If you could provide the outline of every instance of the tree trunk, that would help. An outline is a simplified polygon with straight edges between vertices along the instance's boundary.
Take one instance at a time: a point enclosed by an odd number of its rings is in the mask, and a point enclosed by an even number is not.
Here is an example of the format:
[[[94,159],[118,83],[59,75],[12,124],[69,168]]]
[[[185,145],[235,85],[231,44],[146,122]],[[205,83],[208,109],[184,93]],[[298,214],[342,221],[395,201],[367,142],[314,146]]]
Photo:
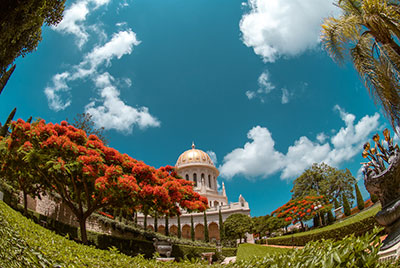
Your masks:
[[[146,230],[147,226],[147,214],[145,214],[144,217],[144,230]]]
[[[303,222],[301,221],[300,220],[302,231],[305,231]]]
[[[86,224],[86,218],[79,218],[78,221],[79,221],[81,237],[81,240],[83,244],[87,244],[88,243],[87,239]]]

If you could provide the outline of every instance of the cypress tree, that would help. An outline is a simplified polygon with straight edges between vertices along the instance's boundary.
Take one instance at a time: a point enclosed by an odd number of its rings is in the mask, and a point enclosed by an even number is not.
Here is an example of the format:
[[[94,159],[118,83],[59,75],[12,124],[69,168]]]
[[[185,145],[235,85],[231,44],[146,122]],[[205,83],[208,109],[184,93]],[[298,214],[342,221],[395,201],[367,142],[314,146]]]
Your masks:
[[[157,232],[158,232],[158,214],[156,211],[154,219],[154,231]]]
[[[331,210],[329,210],[328,213],[328,224],[332,224],[335,220],[335,219]]]
[[[206,211],[204,211],[204,240],[207,244],[209,241],[209,236],[208,227],[207,218]]]
[[[169,236],[169,218],[167,214],[165,217],[165,235],[168,236]]]
[[[224,239],[225,234],[224,233],[224,226],[223,222],[221,209],[219,209],[219,227],[220,241],[223,241]]]
[[[339,203],[335,197],[334,202],[334,208],[336,209],[340,207]]]
[[[5,123],[0,129],[0,136],[4,136],[3,137],[7,135],[9,126],[11,122],[15,115],[17,107],[16,109],[15,107],[9,115]]]
[[[370,195],[371,200],[374,204],[379,200],[377,195],[373,194]]]
[[[30,116],[26,122],[29,123],[31,123],[32,119],[32,116]]]
[[[357,202],[357,206],[360,211],[364,209],[365,205],[364,201],[362,197],[361,193],[357,184],[355,184],[356,198]]]
[[[313,217],[313,226],[315,227],[319,227],[320,225],[319,217],[318,214],[317,215]]]
[[[320,212],[319,214],[321,219],[321,223],[323,227],[324,226],[326,225],[326,221],[325,214],[324,212]]]
[[[11,68],[2,75],[1,76],[1,71],[0,73],[1,77],[0,78],[0,94],[1,94],[11,75],[15,69],[16,65],[13,65]]]
[[[343,201],[343,207],[345,216],[349,216],[351,213],[351,211],[349,203],[347,198],[343,193],[342,197]]]
[[[181,239],[182,236],[181,231],[181,226],[180,217],[178,214],[177,220],[178,230],[178,234],[177,234],[179,239]]]
[[[194,226],[193,215],[191,215],[191,237],[192,241],[195,241],[195,233]]]

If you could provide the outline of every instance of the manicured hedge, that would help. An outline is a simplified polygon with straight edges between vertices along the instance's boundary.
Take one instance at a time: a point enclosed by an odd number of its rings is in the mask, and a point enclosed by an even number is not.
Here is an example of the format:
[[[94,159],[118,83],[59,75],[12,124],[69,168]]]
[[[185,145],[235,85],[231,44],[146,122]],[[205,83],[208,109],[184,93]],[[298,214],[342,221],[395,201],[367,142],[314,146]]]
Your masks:
[[[87,233],[89,243],[100,249],[107,249],[111,247],[114,247],[124,254],[131,256],[135,256],[141,254],[146,258],[152,258],[155,251],[153,244],[153,234],[148,231],[142,230],[137,237],[142,239],[129,238],[129,239],[88,231]],[[225,257],[236,256],[236,248],[222,248],[222,252],[217,252],[216,247],[203,247],[180,244],[176,244],[177,239],[170,239],[174,242],[172,256],[180,260],[186,259],[201,258],[201,253],[208,252],[215,252],[214,261],[221,260]],[[28,215],[34,222],[56,232],[58,234],[64,236],[68,235],[70,239],[79,240],[79,232],[77,227],[62,223],[51,218],[33,211],[29,210]],[[137,228],[132,227],[116,221],[110,220],[109,219],[108,224],[112,224],[121,231],[138,234]],[[16,208],[23,214],[23,209],[20,205]],[[164,235],[162,238],[167,239]]]
[[[348,235],[354,234],[356,236],[360,236],[372,230],[376,226],[378,225],[376,221],[374,216],[371,216],[356,222],[336,228],[328,230],[301,235],[287,236],[278,237],[267,239],[267,243],[270,245],[299,246],[305,246],[309,241],[316,241],[324,239],[328,239],[339,240]]]
[[[221,252],[220,252],[215,248],[201,247],[197,247],[185,245],[174,244],[173,247],[172,254],[177,260],[188,259],[190,260],[194,258],[201,258],[201,254],[204,253],[208,252],[212,252],[216,253],[213,256],[213,261],[222,260],[226,257],[236,256],[236,253],[237,249],[235,248],[222,248]]]

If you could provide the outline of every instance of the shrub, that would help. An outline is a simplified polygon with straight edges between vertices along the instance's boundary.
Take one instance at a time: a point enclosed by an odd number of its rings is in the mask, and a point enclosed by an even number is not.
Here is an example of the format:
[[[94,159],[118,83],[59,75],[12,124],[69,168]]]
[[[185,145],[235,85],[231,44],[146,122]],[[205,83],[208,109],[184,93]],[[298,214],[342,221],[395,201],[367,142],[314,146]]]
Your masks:
[[[353,234],[356,236],[360,236],[373,229],[377,224],[374,216],[371,216],[356,222],[336,228],[324,231],[316,232],[308,234],[292,236],[286,236],[273,238],[268,240],[268,245],[302,246],[306,245],[309,241],[315,241],[325,239],[329,239],[338,240],[343,238],[344,236]]]

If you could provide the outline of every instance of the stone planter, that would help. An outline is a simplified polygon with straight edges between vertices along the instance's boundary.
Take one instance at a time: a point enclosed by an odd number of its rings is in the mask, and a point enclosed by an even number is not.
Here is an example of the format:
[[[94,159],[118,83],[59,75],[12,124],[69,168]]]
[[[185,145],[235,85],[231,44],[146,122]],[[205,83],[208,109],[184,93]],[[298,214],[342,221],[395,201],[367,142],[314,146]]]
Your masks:
[[[364,178],[364,183],[366,188],[369,193],[378,196],[378,197],[382,206],[381,212],[380,210],[375,217],[378,223],[386,228],[388,235],[384,241],[381,250],[385,250],[400,242],[400,155],[397,151],[396,154],[391,157],[389,166],[382,172],[376,175],[366,174]]]
[[[172,244],[169,240],[165,241],[158,240],[157,238],[154,238],[154,242],[153,244],[157,253],[161,256],[165,255],[168,259],[171,255],[172,251]]]

